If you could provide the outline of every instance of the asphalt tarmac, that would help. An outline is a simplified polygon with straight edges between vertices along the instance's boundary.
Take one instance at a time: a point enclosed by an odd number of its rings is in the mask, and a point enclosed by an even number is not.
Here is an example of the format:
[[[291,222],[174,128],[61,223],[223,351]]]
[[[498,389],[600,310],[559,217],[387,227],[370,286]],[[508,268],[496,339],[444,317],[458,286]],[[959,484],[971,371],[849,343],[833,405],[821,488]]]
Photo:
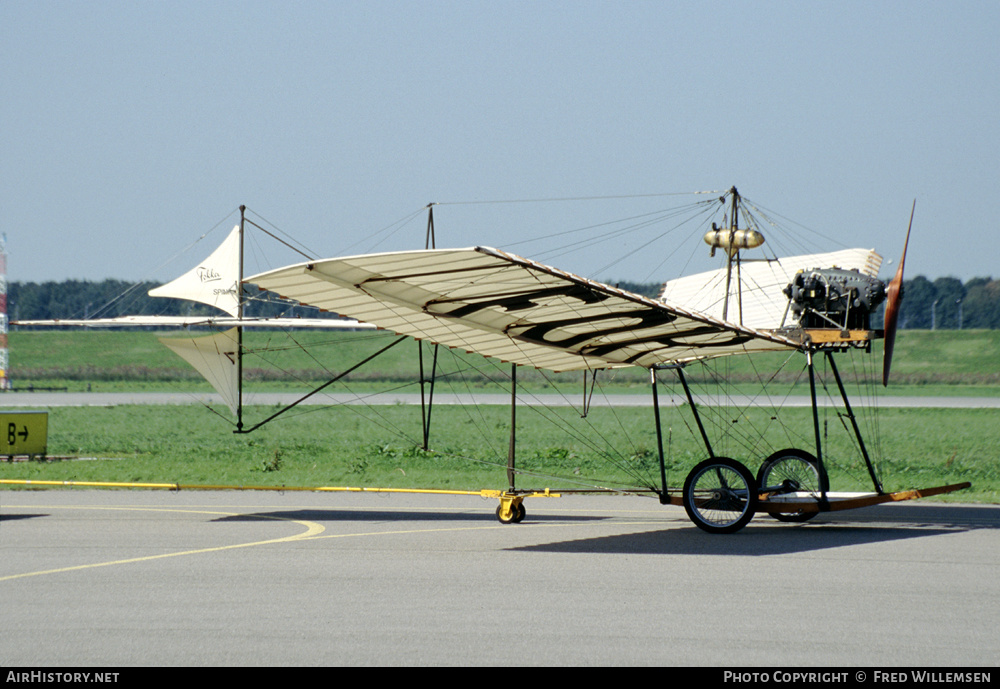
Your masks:
[[[1,490],[0,500],[0,593],[3,603],[0,661],[6,666],[342,666],[448,665],[482,667],[561,665],[771,667],[996,666],[1000,657],[1000,506],[966,506],[911,502],[821,515],[808,524],[782,524],[760,515],[738,534],[714,537],[692,526],[682,508],[660,506],[654,499],[620,496],[526,499],[527,517],[520,525],[499,525],[494,516],[496,501],[477,497],[353,494],[59,490]]]

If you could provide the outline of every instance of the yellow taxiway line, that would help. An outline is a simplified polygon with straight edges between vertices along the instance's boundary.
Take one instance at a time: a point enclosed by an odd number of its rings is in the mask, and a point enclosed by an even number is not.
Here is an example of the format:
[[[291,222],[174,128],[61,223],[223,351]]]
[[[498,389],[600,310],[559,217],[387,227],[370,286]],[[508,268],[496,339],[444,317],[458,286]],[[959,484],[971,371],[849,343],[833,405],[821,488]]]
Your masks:
[[[305,527],[305,531],[289,536],[250,542],[217,546],[110,561],[71,566],[4,576],[0,576],[0,582],[27,577],[76,571],[101,567],[142,562],[174,557],[214,552],[279,543],[285,543],[305,539],[314,538],[325,531],[325,527],[314,522],[269,515],[254,515],[259,518],[289,522]],[[203,510],[168,508],[150,508],[95,506],[72,506],[61,509],[106,510],[179,512],[199,514],[220,515],[228,517],[239,517],[241,513]]]

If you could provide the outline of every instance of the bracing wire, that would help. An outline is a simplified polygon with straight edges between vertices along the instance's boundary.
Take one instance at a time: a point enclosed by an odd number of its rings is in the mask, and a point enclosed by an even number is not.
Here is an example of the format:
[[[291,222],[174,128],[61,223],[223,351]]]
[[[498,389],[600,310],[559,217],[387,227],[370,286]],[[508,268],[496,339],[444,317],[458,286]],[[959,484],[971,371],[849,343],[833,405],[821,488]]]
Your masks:
[[[674,221],[673,225],[650,239],[643,241],[635,248],[600,269],[606,271],[639,252],[647,250],[678,229],[694,225],[702,229],[719,210],[718,198],[697,202],[676,208],[635,215],[620,220],[597,223],[571,230],[566,230],[513,243],[507,246],[527,245],[545,239],[574,237],[574,241],[542,253],[545,257],[560,255],[593,248],[603,242],[616,241],[627,235]],[[628,450],[622,451],[613,440],[598,432],[596,440],[579,434],[580,442],[621,470],[632,475],[643,488],[657,485],[657,480],[638,471],[627,454]],[[534,203],[675,196],[677,194],[648,194],[642,195],[590,197],[575,197],[494,201],[448,202],[434,205],[452,205]],[[372,234],[351,244],[349,250],[367,241],[370,249],[374,249],[409,225],[427,207],[422,207]],[[740,211],[747,226],[754,227],[762,221],[776,227],[775,214],[743,200]],[[744,454],[758,454],[769,424],[765,423],[763,428],[750,428],[750,439],[732,440]],[[706,417],[711,418],[718,432],[724,436],[736,438],[732,430],[737,425],[729,412],[706,410]],[[373,409],[371,404],[364,406],[372,412],[371,416],[360,415],[415,445],[417,440]],[[579,433],[574,426],[541,405],[528,406],[572,437]],[[460,366],[456,357],[456,371],[444,374],[443,379],[463,381],[471,393],[465,373],[484,375],[484,368],[467,362]],[[273,347],[270,339],[258,352],[279,351],[283,348],[297,348],[307,353],[322,370],[326,368],[310,350],[314,343],[307,346],[292,338],[293,344]],[[492,466],[504,466],[506,462],[503,450],[493,443],[490,448],[492,459],[466,458]],[[287,246],[307,257],[314,256],[315,252],[306,253],[276,235],[280,230],[273,233],[255,223],[250,223]],[[614,414],[632,457],[640,452],[627,433],[620,418]],[[752,356],[748,356],[755,376],[764,389],[777,373],[768,378],[757,370]],[[727,371],[712,375],[716,388],[729,377]],[[487,363],[495,368],[501,380],[508,376],[493,359],[486,359]],[[481,413],[476,422],[485,438],[488,423]],[[732,407],[735,400],[726,389],[726,407]],[[582,233],[600,231],[600,236],[578,238]],[[551,477],[581,483],[575,477]],[[522,469],[517,470],[524,475],[542,475]],[[678,250],[681,244],[677,242],[670,255]],[[318,409],[312,408],[296,413],[309,413]],[[657,269],[667,261],[669,255],[658,264]],[[762,220],[749,212],[751,207]],[[360,410],[352,405],[351,410],[360,414]],[[607,445],[608,449],[599,449],[600,444]],[[521,392],[529,400],[532,395]],[[759,400],[751,398],[751,405]],[[729,362],[725,361],[720,365],[727,366]],[[546,381],[551,382],[543,371]],[[334,338],[329,341],[344,341]],[[716,194],[720,192],[698,192]]]
[[[533,393],[521,391],[518,396],[518,402],[537,402],[527,407],[531,412],[541,417],[565,434],[626,473],[641,481],[643,476],[637,475],[628,463],[628,459],[615,449],[614,443],[601,435],[590,423],[586,425],[598,436],[598,440],[591,438],[575,428],[567,419],[563,419],[560,415],[542,404]],[[509,381],[509,374],[504,371],[499,363],[491,359],[485,359],[478,365],[468,362],[468,368],[480,374],[501,388]],[[517,473],[527,475],[571,481],[579,485],[586,485],[596,488],[600,487],[566,475],[540,474],[536,472],[527,472],[522,469],[516,469]],[[557,391],[565,400],[565,394],[554,385],[542,370],[543,375],[552,389]],[[495,378],[488,375],[483,367],[490,367],[494,369]],[[649,484],[642,484],[640,489],[647,490]],[[502,462],[498,462],[498,466],[505,466],[505,456]],[[604,441],[604,447],[597,441]],[[497,451],[497,457],[502,455]]]
[[[182,256],[193,250],[194,247],[198,245],[232,217],[235,211],[230,211],[227,215],[215,223],[212,227],[186,246],[179,250],[163,261],[157,266],[146,273],[152,275],[158,273],[167,266],[172,264]],[[113,297],[106,303],[97,308],[90,318],[98,318],[113,313],[116,306],[126,304],[128,298],[135,296],[136,292],[148,286],[147,282],[140,281],[132,284],[119,294]]]
[[[364,236],[360,239],[344,248],[340,253],[345,255],[356,247],[365,244],[367,241],[368,252],[372,252],[376,248],[394,236],[416,218],[426,210],[426,205],[415,210],[384,227],[368,235]]]
[[[668,192],[641,194],[590,196],[562,197],[555,197],[524,199],[453,201],[436,203],[435,205],[487,205],[510,204],[522,204],[564,202],[593,201],[620,200],[677,196],[712,194],[723,193],[719,191],[696,191],[694,192]]]

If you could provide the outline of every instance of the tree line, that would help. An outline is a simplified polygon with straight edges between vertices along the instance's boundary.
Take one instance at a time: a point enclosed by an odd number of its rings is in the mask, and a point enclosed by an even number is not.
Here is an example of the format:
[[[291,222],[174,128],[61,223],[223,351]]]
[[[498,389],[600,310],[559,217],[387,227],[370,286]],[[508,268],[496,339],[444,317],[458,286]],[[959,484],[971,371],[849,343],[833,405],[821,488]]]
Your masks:
[[[69,280],[58,282],[11,282],[8,286],[7,312],[9,320],[34,320],[111,318],[130,315],[192,316],[220,315],[219,311],[210,306],[185,300],[149,296],[148,291],[161,285],[156,282],[133,283],[112,279],[100,281]],[[337,317],[307,306],[295,306],[280,300],[273,293],[255,291],[243,310],[246,317]]]
[[[1000,329],[1000,281],[989,278],[974,278],[964,283],[954,277],[942,277],[932,281],[923,276],[918,276],[910,280],[904,280],[904,297],[900,311],[899,324],[901,328],[914,329]]]
[[[13,320],[37,320],[79,318],[104,318],[128,315],[209,315],[215,312],[211,307],[181,300],[148,297],[147,292],[160,284],[154,282],[130,283],[118,280],[108,279],[101,281],[68,280],[59,282],[11,282],[8,286],[8,317]],[[974,278],[964,283],[953,277],[938,278],[932,281],[922,275],[904,281],[904,296],[899,319],[900,327],[906,329],[1000,329],[1000,281],[989,278]],[[245,315],[255,317],[320,317],[325,316],[313,307],[291,306],[268,293],[259,293],[247,306]],[[620,282],[618,287],[655,298],[662,286],[658,283],[642,283]]]

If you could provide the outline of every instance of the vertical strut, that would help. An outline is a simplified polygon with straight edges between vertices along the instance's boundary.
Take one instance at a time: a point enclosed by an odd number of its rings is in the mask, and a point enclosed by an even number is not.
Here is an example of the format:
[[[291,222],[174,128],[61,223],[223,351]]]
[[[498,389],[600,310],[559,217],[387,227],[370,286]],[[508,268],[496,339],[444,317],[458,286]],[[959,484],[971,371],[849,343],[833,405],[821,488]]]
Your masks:
[[[434,389],[436,377],[436,370],[438,354],[438,344],[433,346],[432,368],[431,372],[429,394],[426,399],[425,405],[425,384],[423,356],[423,350],[422,341],[417,341],[418,347],[418,354],[420,374],[421,407],[422,419],[423,443],[422,447],[426,452],[429,448],[429,438]]]
[[[516,364],[511,364],[511,416],[508,455],[507,472],[510,493],[515,491],[515,439],[516,435],[515,431],[516,423],[516,372],[517,368]]]
[[[436,249],[436,242],[433,217],[433,207],[436,203],[429,203],[427,207],[428,209],[428,221],[425,242],[425,249]]]
[[[723,307],[722,320],[728,320],[728,311],[733,262],[734,256],[738,257],[738,250],[735,249],[735,236],[738,229],[738,209],[739,195],[734,185],[730,191],[732,195],[731,219],[730,223],[729,244],[730,249],[727,249],[727,260],[726,289]],[[739,273],[737,277],[739,281]]]
[[[423,356],[423,343],[417,340],[420,375],[421,406],[422,422],[422,450],[429,451],[429,437],[435,380],[439,345],[434,344],[430,382],[429,396],[425,399],[425,382]],[[434,228],[433,211],[434,202],[428,205],[428,219],[425,242],[425,249],[436,249],[436,241]]]
[[[242,321],[244,314],[243,291],[244,263],[244,249],[245,205],[239,206],[240,214],[238,278],[236,287],[237,293],[237,321]],[[237,325],[237,428],[236,432],[242,432],[243,426],[243,326]]]
[[[661,491],[659,496],[661,504],[669,504],[668,492],[662,436],[661,424],[655,368],[650,367],[650,376],[652,391],[655,425],[658,447],[658,455],[660,468],[661,486]]]
[[[828,509],[828,504],[826,490],[826,486],[829,486],[829,481],[822,455],[821,446],[821,439],[815,381],[813,354],[812,350],[806,351],[810,390],[811,402],[816,448],[817,467],[820,479],[820,485],[823,489],[820,498],[820,503],[821,509]]]
[[[852,409],[838,370],[836,366],[832,352],[826,351],[827,358],[833,372],[849,419],[851,423],[864,460],[875,489],[878,494],[884,494],[883,488],[878,478],[868,453],[861,433]]]

